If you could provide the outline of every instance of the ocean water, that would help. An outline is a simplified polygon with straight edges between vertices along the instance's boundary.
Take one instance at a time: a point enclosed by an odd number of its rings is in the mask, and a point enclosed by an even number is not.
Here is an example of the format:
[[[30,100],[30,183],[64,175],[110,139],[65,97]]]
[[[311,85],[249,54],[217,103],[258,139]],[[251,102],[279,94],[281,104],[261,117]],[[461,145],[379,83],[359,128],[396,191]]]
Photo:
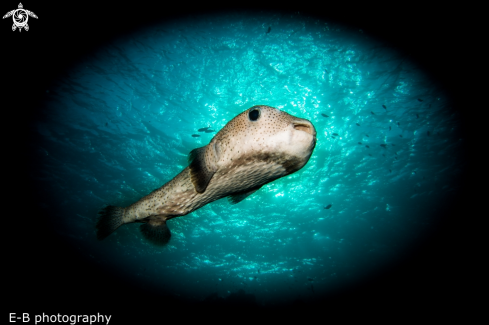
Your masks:
[[[298,14],[278,14],[216,13],[178,20],[171,20],[132,32],[103,45],[60,77],[46,92],[42,115],[33,126],[32,155],[37,167],[33,174],[42,203],[40,208],[63,245],[84,258],[84,263],[105,274],[113,274],[125,286],[153,294],[200,302],[242,301],[262,306],[302,301],[313,301],[319,297],[333,296],[367,282],[399,264],[436,232],[441,222],[439,211],[460,189],[460,176],[465,166],[459,116],[452,110],[448,93],[407,55],[364,31]],[[103,241],[97,241],[95,231],[98,211],[106,205],[127,206],[165,184],[186,167],[189,152],[210,142],[213,136],[235,116],[254,105],[269,105],[312,122],[317,131],[317,144],[307,165],[297,172],[268,184],[240,203],[233,205],[223,198],[187,215],[167,222],[173,237],[166,247],[158,247],[146,242],[139,230],[139,224],[124,225]],[[210,127],[215,133],[197,132],[202,127]]]

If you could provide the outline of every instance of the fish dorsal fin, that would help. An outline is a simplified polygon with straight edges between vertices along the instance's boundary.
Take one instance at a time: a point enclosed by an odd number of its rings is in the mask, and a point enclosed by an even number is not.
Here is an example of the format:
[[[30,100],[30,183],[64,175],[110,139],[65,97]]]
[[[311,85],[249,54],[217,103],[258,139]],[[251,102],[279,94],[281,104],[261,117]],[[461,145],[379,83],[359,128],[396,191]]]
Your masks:
[[[236,204],[240,202],[261,188],[261,186],[257,187],[246,192],[242,192],[232,195],[228,196],[228,199],[231,204]]]
[[[150,221],[141,225],[140,229],[143,235],[147,240],[156,245],[162,246],[168,243],[171,237],[171,233],[169,229],[166,224],[166,220],[150,220]]]
[[[215,172],[217,171],[217,154],[216,149],[217,145],[216,142],[211,142],[209,145],[202,147],[194,149],[190,152],[189,157],[189,165],[191,180],[193,184],[195,189],[198,193],[202,193],[206,190],[207,186]]]

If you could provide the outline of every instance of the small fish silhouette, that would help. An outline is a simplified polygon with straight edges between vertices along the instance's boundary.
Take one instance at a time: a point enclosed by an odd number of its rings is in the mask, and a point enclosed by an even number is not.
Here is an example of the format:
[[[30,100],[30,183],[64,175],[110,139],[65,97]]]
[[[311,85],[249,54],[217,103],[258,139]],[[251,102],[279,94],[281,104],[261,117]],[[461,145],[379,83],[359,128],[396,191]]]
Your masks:
[[[367,144],[366,147],[366,148],[370,148]]]
[[[424,100],[418,98],[418,101],[421,102]]]
[[[372,110],[371,113],[372,115],[376,115],[375,114]]]
[[[330,209],[332,206],[332,204],[328,204],[324,209]]]
[[[198,132],[204,132],[206,130],[210,128],[211,127],[204,127],[206,128],[202,128],[198,129]]]
[[[358,123],[355,124],[358,126],[360,126],[360,124]]]
[[[321,115],[325,117],[330,117],[327,115],[322,113]]]
[[[266,34],[270,33],[271,29],[271,27],[268,27],[268,29],[266,33]]]
[[[362,143],[363,142],[359,142],[357,143],[361,145]]]
[[[386,106],[384,105],[381,106],[385,109],[386,109]]]
[[[192,137],[200,137],[200,135],[196,134],[192,134]]]

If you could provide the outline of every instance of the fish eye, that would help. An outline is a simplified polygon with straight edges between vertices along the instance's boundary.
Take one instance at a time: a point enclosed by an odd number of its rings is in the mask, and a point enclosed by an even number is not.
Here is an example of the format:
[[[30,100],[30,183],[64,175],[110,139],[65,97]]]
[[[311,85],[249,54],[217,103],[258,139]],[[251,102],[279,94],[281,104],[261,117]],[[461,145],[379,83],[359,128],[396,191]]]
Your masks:
[[[249,112],[249,119],[252,121],[257,121],[260,116],[260,109],[258,108],[252,108]]]

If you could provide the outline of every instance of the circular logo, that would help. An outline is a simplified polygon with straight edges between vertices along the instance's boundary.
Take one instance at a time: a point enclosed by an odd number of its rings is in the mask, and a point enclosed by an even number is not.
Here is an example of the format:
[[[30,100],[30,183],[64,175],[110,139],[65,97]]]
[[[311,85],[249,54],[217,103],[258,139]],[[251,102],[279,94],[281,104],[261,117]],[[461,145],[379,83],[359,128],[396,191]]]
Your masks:
[[[14,24],[18,27],[24,27],[27,23],[28,19],[28,15],[26,11],[22,9],[16,9],[13,15]]]
[[[29,16],[37,19],[37,15],[31,11],[23,9],[23,5],[19,2],[18,8],[10,11],[5,14],[2,18],[4,19],[9,17],[12,16],[13,20],[12,31],[19,30],[19,33],[24,28],[27,32],[29,29],[29,27],[27,23],[28,22],[28,18]]]

